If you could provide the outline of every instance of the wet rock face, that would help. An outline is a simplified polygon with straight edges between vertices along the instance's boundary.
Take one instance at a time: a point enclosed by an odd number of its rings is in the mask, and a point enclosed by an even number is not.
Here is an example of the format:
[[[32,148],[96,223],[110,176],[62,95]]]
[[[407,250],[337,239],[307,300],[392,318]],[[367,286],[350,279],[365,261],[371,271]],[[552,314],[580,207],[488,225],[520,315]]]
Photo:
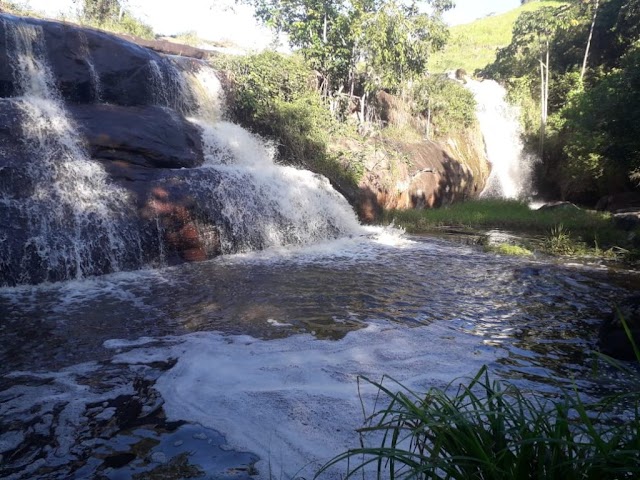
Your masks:
[[[65,100],[78,103],[92,103],[98,100],[119,105],[141,105],[153,103],[153,98],[151,61],[162,63],[161,57],[156,53],[112,35],[97,30],[82,28],[64,23],[28,18],[19,20],[42,29],[46,50],[45,54],[49,61],[59,90]],[[11,39],[4,33],[3,23],[9,20],[0,19],[0,97],[10,97],[20,90],[14,80],[11,55],[12,50]],[[100,82],[99,88],[95,81],[98,77]]]
[[[47,208],[34,193],[43,179],[34,180],[33,175],[40,152],[24,126],[27,116],[24,109],[31,99],[21,96],[25,90],[18,82],[15,69],[21,34],[33,50],[34,57],[45,61],[52,74],[54,97],[63,100],[65,114],[72,125],[81,149],[108,174],[107,182],[120,186],[127,212],[119,215],[124,228],[136,228],[139,239],[137,253],[122,257],[117,269],[133,269],[150,264],[168,264],[209,258],[221,254],[217,225],[220,221],[218,211],[207,212],[198,208],[197,191],[189,180],[189,169],[195,173],[204,160],[200,128],[187,120],[171,103],[190,104],[189,91],[172,94],[158,87],[157,81],[168,83],[179,77],[180,66],[193,70],[196,60],[173,62],[153,51],[107,33],[62,23],[0,14],[0,200],[0,286],[68,279],[68,270],[45,265],[41,254],[31,250],[35,233],[31,216],[36,208],[40,216]],[[115,267],[100,259],[107,240],[86,238],[97,246],[90,259],[91,267],[85,274],[109,273]],[[78,224],[77,220],[70,219],[55,227],[61,230]],[[54,173],[49,183],[60,181]]]
[[[70,105],[68,109],[75,121],[80,132],[86,140],[90,156],[95,159],[127,162],[135,165],[152,168],[193,168],[203,164],[203,157],[201,135],[199,128],[177,115],[172,114],[169,110],[154,106],[128,107],[102,104],[91,104],[87,105]]]

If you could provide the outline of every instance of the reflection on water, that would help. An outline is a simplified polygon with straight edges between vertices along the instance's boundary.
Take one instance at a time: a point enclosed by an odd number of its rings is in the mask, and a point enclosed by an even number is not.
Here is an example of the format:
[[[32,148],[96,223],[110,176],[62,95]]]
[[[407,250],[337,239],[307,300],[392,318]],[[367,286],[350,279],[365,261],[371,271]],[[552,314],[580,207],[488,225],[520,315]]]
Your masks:
[[[599,321],[608,315],[614,301],[639,286],[635,275],[614,275],[605,270],[566,267],[534,260],[515,259],[479,252],[476,248],[434,239],[412,237],[411,240],[387,244],[366,239],[349,239],[338,248],[320,245],[314,250],[254,253],[152,271],[125,273],[77,282],[0,290],[0,431],[14,430],[8,426],[24,426],[35,420],[14,405],[16,396],[43,383],[54,385],[71,370],[75,376],[80,365],[87,365],[83,380],[91,386],[94,404],[112,401],[95,392],[94,379],[101,377],[115,352],[103,345],[108,339],[138,340],[141,337],[178,336],[197,331],[217,331],[224,334],[246,334],[259,339],[277,339],[304,332],[320,338],[338,340],[369,322],[387,321],[408,327],[441,323],[453,340],[480,337],[487,348],[496,349],[499,359],[493,369],[506,378],[538,385],[538,389],[555,388],[547,386],[551,379],[570,385],[577,379],[581,382],[588,372],[590,351],[594,346]],[[16,478],[29,478],[19,465],[48,457],[42,446],[19,437],[0,437]],[[123,367],[105,390],[124,389],[122,395],[134,395],[130,388],[140,378],[153,381],[152,367]],[[74,465],[85,465],[81,468],[104,468],[105,456],[93,457],[94,467],[88,467],[76,458]],[[33,373],[17,374],[13,372],[49,372],[34,379]],[[110,438],[117,443],[120,433],[114,429]],[[59,470],[61,479],[75,469]],[[74,455],[70,446],[62,456],[65,458]],[[79,437],[90,443],[92,432]],[[80,423],[93,421],[88,413]],[[51,424],[59,413],[51,412]],[[105,406],[95,415],[104,415]]]

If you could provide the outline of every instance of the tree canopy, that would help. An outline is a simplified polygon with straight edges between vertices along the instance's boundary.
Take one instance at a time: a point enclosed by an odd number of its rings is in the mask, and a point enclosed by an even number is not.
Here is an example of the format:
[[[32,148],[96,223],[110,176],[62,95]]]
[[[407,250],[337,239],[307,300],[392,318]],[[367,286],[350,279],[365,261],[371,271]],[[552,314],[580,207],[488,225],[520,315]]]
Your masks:
[[[513,86],[527,86],[529,96],[537,100],[540,116],[548,115],[548,123],[529,131],[530,137],[540,137],[547,142],[541,173],[553,194],[580,201],[594,201],[599,195],[639,187],[640,167],[640,96],[639,72],[640,58],[640,0],[573,0],[560,7],[523,13],[515,24],[511,44],[498,52],[496,61],[486,69],[486,73]],[[546,87],[539,69],[544,62],[549,76]],[[544,59],[547,51],[550,59]],[[549,93],[545,99],[545,87]]]
[[[293,48],[298,49],[309,62],[323,77],[325,93],[353,87],[356,75],[365,75],[367,85],[397,90],[401,84],[425,72],[428,55],[433,51],[442,48],[447,38],[448,31],[442,19],[442,13],[453,6],[452,0],[414,0],[407,2],[400,0],[238,0],[254,7],[258,19],[278,32],[286,33]]]

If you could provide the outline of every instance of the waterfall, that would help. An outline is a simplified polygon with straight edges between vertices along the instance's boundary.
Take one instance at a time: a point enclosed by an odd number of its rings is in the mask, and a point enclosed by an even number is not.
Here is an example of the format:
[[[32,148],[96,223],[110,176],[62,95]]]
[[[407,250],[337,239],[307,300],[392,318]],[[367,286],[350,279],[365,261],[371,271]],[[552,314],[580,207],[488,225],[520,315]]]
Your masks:
[[[486,197],[498,197],[514,199],[527,197],[531,195],[531,182],[533,158],[524,151],[524,146],[521,137],[522,133],[519,121],[519,109],[506,101],[506,90],[496,82],[491,80],[478,81],[468,78],[465,86],[474,94],[477,104],[476,113],[484,139],[488,159],[491,165],[491,172],[481,196]]]
[[[280,246],[301,245],[363,232],[350,205],[322,175],[274,163],[275,147],[235,124],[222,121],[224,101],[220,82],[215,72],[203,62],[142,53],[140,57],[140,80],[148,82],[135,96],[128,96],[122,105],[99,105],[112,114],[110,128],[79,131],[65,104],[50,62],[42,24],[23,21],[17,17],[3,16],[1,22],[14,89],[9,97],[0,100],[17,112],[21,151],[2,158],[0,181],[0,207],[7,218],[0,234],[0,286],[72,279],[189,260],[200,260],[219,255]],[[112,127],[121,108],[148,113],[149,104],[160,107],[176,129],[185,128],[185,143],[168,146],[183,145],[188,167],[166,167],[180,164],[180,152],[159,165],[146,147],[164,144],[162,139],[144,137],[139,148],[135,131],[118,145],[119,132]],[[113,80],[95,65],[88,33],[81,32],[78,61],[86,64],[94,102],[101,103],[104,82],[104,97],[114,97]],[[201,133],[201,147],[192,139]],[[93,160],[84,142],[92,147]]]
[[[42,28],[29,24],[4,20],[9,55],[18,89],[15,99],[22,113],[21,129],[24,143],[30,154],[30,162],[23,166],[33,186],[31,194],[27,198],[18,200],[2,199],[16,209],[25,220],[29,233],[29,239],[18,254],[23,265],[21,282],[48,281],[81,277],[120,270],[139,254],[139,237],[127,224],[129,206],[126,191],[109,183],[106,173],[99,164],[89,159],[74,126],[65,109],[46,58]],[[37,278],[30,278],[28,265],[42,265]],[[8,252],[2,252],[6,259],[12,255]]]
[[[153,103],[159,106],[167,107],[176,111],[182,114],[187,113],[193,102],[191,93],[184,74],[170,61],[159,62],[155,60],[150,60],[149,65],[150,79],[153,95]]]
[[[217,121],[222,116],[221,86],[213,70],[204,66],[190,76],[195,95],[194,117],[190,120],[201,127],[205,161],[200,170],[202,174],[191,179],[191,188],[208,192],[203,197],[210,209],[222,204],[221,216],[225,227],[220,230],[222,253],[228,253],[280,246],[306,244],[359,232],[360,226],[350,206],[343,196],[334,190],[327,179],[321,175],[287,166],[277,165],[274,160],[276,150],[274,146],[237,125],[226,121]],[[207,170],[223,176],[224,181],[213,183],[207,180]]]

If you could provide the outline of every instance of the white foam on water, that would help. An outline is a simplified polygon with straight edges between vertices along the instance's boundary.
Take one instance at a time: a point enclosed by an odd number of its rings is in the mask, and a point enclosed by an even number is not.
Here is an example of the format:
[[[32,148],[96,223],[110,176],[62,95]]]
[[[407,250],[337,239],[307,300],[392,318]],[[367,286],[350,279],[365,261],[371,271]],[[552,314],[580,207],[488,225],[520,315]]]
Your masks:
[[[403,251],[418,250],[423,252],[441,250],[443,254],[447,254],[451,249],[456,248],[455,254],[459,255],[472,249],[461,247],[457,245],[449,247],[431,242],[423,242],[414,240],[404,235],[404,232],[393,227],[363,226],[360,234],[350,235],[328,240],[320,240],[310,244],[302,245],[274,246],[265,250],[249,251],[221,257],[216,260],[229,265],[238,264],[274,264],[303,265],[307,264],[328,265],[334,268],[347,268],[361,262],[370,262],[389,251]]]
[[[473,374],[483,365],[496,360],[496,349],[482,345],[482,339],[471,335],[462,335],[439,323],[413,328],[382,322],[373,322],[364,329],[350,333],[339,341],[318,340],[310,335],[298,335],[282,339],[265,341],[246,336],[226,336],[216,333],[199,333],[172,339],[177,344],[164,348],[137,348],[115,356],[114,362],[141,364],[177,357],[177,364],[157,380],[156,387],[165,401],[164,407],[169,419],[194,422],[224,433],[230,448],[257,453],[261,459],[257,466],[260,478],[311,478],[321,465],[339,453],[360,446],[356,429],[363,425],[362,404],[369,415],[376,404],[376,388],[357,379],[362,375],[378,382],[385,374],[418,392],[425,392],[431,386],[443,387],[456,378]],[[343,478],[345,464],[331,469],[324,478]],[[391,381],[384,384],[397,390]]]
[[[0,404],[0,417],[18,419],[22,422],[31,424],[31,430],[37,431],[41,430],[44,436],[54,433],[56,443],[44,449],[45,455],[31,462],[22,470],[12,478],[29,478],[39,469],[45,466],[51,468],[67,464],[75,446],[77,433],[88,423],[87,408],[89,404],[98,404],[121,395],[133,394],[132,385],[124,384],[105,392],[100,393],[83,382],[86,377],[95,373],[99,366],[94,363],[84,363],[56,372],[41,372],[15,371],[7,375],[8,378],[22,378],[34,380],[34,385],[22,384],[15,385],[2,392],[3,400]]]

